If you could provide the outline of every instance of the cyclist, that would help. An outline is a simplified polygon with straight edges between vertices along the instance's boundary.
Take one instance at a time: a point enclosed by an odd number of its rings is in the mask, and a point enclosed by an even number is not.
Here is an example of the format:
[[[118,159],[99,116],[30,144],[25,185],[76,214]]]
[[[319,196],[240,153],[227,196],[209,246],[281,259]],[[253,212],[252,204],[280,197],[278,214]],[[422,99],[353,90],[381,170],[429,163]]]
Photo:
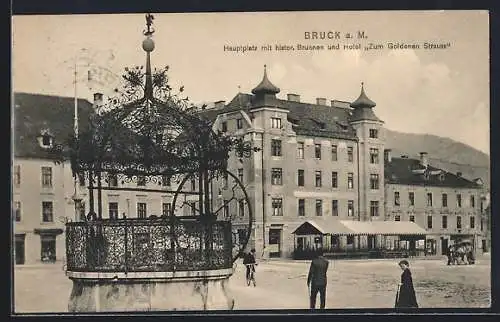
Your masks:
[[[255,255],[255,249],[253,248],[252,247],[251,251],[244,256],[243,263],[246,267],[246,275],[247,285],[250,285],[250,281],[253,280],[253,283],[255,287],[255,279],[253,275],[254,275],[256,262]]]

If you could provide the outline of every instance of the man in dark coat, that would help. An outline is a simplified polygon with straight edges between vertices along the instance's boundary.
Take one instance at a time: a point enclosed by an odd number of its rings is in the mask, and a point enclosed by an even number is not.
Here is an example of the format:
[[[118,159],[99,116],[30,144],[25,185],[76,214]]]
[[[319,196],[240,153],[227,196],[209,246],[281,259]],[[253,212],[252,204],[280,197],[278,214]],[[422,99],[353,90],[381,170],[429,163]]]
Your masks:
[[[396,298],[396,308],[418,308],[415,292],[412,279],[411,272],[409,269],[409,263],[406,259],[399,262],[400,267],[403,271],[401,277],[401,281],[399,284],[398,292]]]
[[[315,258],[312,261],[310,267],[307,281],[307,285],[311,287],[310,292],[310,308],[314,309],[316,305],[316,299],[319,291],[320,297],[320,308],[323,309],[325,308],[326,295],[327,277],[327,273],[329,262],[322,255],[322,251],[318,251]]]

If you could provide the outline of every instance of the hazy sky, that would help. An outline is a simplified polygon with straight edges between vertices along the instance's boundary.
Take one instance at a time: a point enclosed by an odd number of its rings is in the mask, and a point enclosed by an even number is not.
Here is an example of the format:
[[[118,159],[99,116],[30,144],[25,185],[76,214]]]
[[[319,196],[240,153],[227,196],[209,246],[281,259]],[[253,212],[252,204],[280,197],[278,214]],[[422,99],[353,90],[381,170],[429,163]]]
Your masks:
[[[316,97],[349,101],[356,100],[360,91],[360,83],[364,82],[367,95],[376,103],[375,112],[386,124],[389,129],[406,132],[435,134],[461,141],[489,154],[489,31],[487,11],[372,12],[327,12],[154,14],[155,40],[156,47],[152,55],[152,67],[170,65],[171,84],[185,86],[185,92],[193,103],[205,101],[230,100],[237,94],[239,85],[242,92],[248,92],[260,82],[265,64],[271,81],[282,90],[278,97],[285,98],[287,93],[301,94],[301,101],[314,103]],[[13,91],[54,94],[68,96],[74,95],[72,61],[78,56],[78,95],[89,99],[91,91],[108,92],[100,84],[85,82],[88,68],[106,68],[111,75],[121,75],[124,67],[145,64],[145,55],[141,47],[145,23],[144,14],[110,15],[18,16],[13,17]],[[340,43],[341,50],[306,51],[260,51],[262,45],[328,45]],[[309,31],[339,31],[342,39],[306,40],[304,34]],[[384,50],[342,50],[343,44],[360,43],[363,47],[371,42],[384,45]],[[243,53],[223,51],[225,46],[256,45],[260,50]],[[388,43],[420,44],[420,49],[388,49]],[[423,48],[423,42],[451,44],[448,48],[429,50]],[[108,89],[114,88],[114,77],[106,79]],[[364,31],[367,39],[356,39],[358,31]],[[343,37],[349,31],[356,38],[348,40]]]

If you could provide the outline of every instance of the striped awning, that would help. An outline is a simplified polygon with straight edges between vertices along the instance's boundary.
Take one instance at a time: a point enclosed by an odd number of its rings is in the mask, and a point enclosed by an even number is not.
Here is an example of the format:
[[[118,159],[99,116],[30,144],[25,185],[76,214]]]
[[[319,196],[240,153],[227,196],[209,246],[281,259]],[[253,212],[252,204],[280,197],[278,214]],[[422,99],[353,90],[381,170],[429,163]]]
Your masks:
[[[359,221],[337,220],[323,220],[319,221],[307,220],[299,225],[292,233],[298,235],[316,234],[331,235],[386,235],[390,236],[413,235],[425,235],[428,233],[425,230],[413,222],[380,221]]]
[[[342,219],[341,223],[348,228],[354,232],[358,235],[388,235],[392,236],[405,235],[425,235],[427,234],[426,230],[422,228],[414,222],[406,221],[343,221]]]

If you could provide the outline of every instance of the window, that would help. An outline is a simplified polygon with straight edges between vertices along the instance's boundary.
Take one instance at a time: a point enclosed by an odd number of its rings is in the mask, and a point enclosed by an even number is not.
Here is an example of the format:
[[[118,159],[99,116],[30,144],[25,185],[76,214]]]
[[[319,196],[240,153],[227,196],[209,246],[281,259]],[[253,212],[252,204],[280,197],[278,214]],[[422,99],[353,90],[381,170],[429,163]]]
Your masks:
[[[86,211],[85,202],[79,200],[76,206],[77,211],[79,215],[79,220],[81,221],[85,221],[86,214],[85,211]]]
[[[190,202],[189,204],[191,212],[191,216],[195,216],[196,214],[196,209],[197,209],[196,207],[197,203],[195,202]]]
[[[272,128],[281,129],[282,127],[282,122],[281,118],[277,118],[273,117],[271,119],[271,124]]]
[[[137,205],[137,214],[138,218],[146,218],[147,216],[147,207],[146,203],[140,202],[138,202]]]
[[[447,229],[447,217],[448,216],[444,215],[442,217],[442,227],[443,229]]]
[[[370,163],[373,164],[378,164],[379,162],[379,150],[376,148],[370,148]]]
[[[433,203],[432,197],[432,193],[427,193],[427,205],[428,207],[432,207]]]
[[[229,216],[229,202],[228,200],[224,200],[223,203],[223,214],[224,218],[228,218]]]
[[[354,236],[350,235],[348,236],[347,237],[346,243],[349,245],[352,245],[354,242]]]
[[[118,185],[118,179],[116,174],[108,174],[108,186],[111,187],[117,187]]]
[[[241,182],[242,184],[243,182],[243,178],[244,180],[243,176],[244,174],[244,170],[243,168],[239,168],[238,171],[237,176],[238,174],[238,178]]]
[[[462,201],[461,194],[457,194],[457,207],[462,207]]]
[[[41,240],[41,261],[44,262],[52,262],[56,261],[56,236],[54,235],[42,235],[40,236]]]
[[[20,186],[21,176],[20,169],[20,165],[15,165],[14,168],[14,184],[17,188],[18,187]]]
[[[226,189],[228,188],[228,174],[226,173],[224,173],[223,178],[223,188]]]
[[[332,172],[332,188],[337,188],[338,186],[338,173],[336,172]]]
[[[395,215],[394,221],[395,220],[396,221],[400,221],[401,219],[400,215]]]
[[[461,216],[457,216],[457,222],[456,220],[457,225],[456,228],[458,229],[462,229],[462,222],[461,218],[462,220]]]
[[[304,175],[304,171],[303,169],[299,169],[298,172],[298,186],[304,186],[305,180]]]
[[[116,202],[110,202],[108,206],[109,216],[110,219],[118,219],[118,203]]]
[[[50,167],[43,167],[41,168],[42,176],[42,187],[52,187],[52,168]]]
[[[53,222],[53,202],[51,201],[45,201],[43,202],[42,203],[42,221],[45,222]]]
[[[408,196],[409,200],[409,204],[410,206],[414,206],[415,204],[415,197],[414,192],[409,192]]]
[[[21,221],[21,202],[17,201],[14,204],[14,215],[16,223]]]
[[[409,217],[409,221],[411,222],[415,222],[415,216],[414,215],[410,215]]]
[[[315,158],[320,159],[321,159],[321,144],[315,144]]]
[[[354,182],[353,177],[353,173],[348,173],[347,184],[348,189],[353,189],[354,184],[353,184]]]
[[[298,216],[305,216],[305,199],[298,199]]]
[[[271,181],[272,185],[282,185],[282,169],[280,168],[272,168],[272,174]]]
[[[370,214],[372,217],[375,216],[379,216],[379,201],[370,201]]]
[[[86,184],[85,174],[81,173],[78,173],[78,177],[79,185],[81,186],[85,186]]]
[[[245,215],[245,201],[246,200],[242,199],[238,201],[238,212],[240,217],[244,217]]]
[[[316,216],[322,216],[322,211],[323,213],[322,206],[322,200],[320,199],[316,199],[315,206],[315,210]]]
[[[447,194],[442,194],[442,207],[448,207],[447,202],[448,201]]]
[[[243,127],[243,122],[242,118],[239,118],[235,121],[237,121],[237,129],[242,129]]]
[[[141,175],[139,175],[137,179],[137,186],[145,186],[146,184],[146,180],[145,176]]]
[[[171,203],[169,202],[165,203],[162,203],[162,214],[163,216],[167,216],[171,215]]]
[[[322,186],[321,177],[322,176],[321,171],[317,170],[316,172],[315,170],[315,185],[316,187],[320,187]]]
[[[272,198],[272,215],[275,216],[282,216],[283,214],[282,202],[282,198]]]
[[[348,200],[348,210],[347,215],[350,217],[354,216],[354,201],[352,200]]]
[[[353,147],[351,146],[350,145],[347,149],[348,162],[353,162]]]
[[[370,174],[370,188],[373,189],[379,189],[379,175],[377,174]]]
[[[162,175],[162,185],[165,186],[171,186],[171,177],[168,175]]]
[[[476,217],[472,216],[470,218],[470,228],[473,229],[475,228],[475,218]]]
[[[281,156],[281,140],[276,139],[272,139],[271,144],[271,155],[274,156]]]
[[[196,189],[196,183],[195,178],[191,178],[190,181],[190,185],[191,191],[195,191]]]
[[[51,147],[52,143],[52,137],[50,135],[46,134],[45,133],[42,137],[42,146],[45,147]]]
[[[338,216],[338,200],[332,200],[332,216]]]
[[[302,142],[298,142],[297,145],[297,158],[302,159],[304,159],[304,143]]]
[[[474,195],[471,195],[470,198],[470,206],[471,208],[475,208],[475,199]]]
[[[332,161],[337,161],[338,159],[338,149],[337,145],[332,145],[331,148],[331,155]]]
[[[483,231],[484,227],[484,223],[482,218],[480,221],[480,230]]]
[[[433,219],[431,215],[430,214],[427,218],[427,227],[430,229],[432,229],[433,225]]]
[[[372,138],[378,138],[378,130],[376,129],[369,129],[369,137]]]
[[[221,132],[227,132],[228,128],[227,125],[227,121],[223,121],[225,122],[222,122],[221,127]]]
[[[396,191],[395,193],[394,191],[394,205],[396,206],[400,206],[400,193]]]

